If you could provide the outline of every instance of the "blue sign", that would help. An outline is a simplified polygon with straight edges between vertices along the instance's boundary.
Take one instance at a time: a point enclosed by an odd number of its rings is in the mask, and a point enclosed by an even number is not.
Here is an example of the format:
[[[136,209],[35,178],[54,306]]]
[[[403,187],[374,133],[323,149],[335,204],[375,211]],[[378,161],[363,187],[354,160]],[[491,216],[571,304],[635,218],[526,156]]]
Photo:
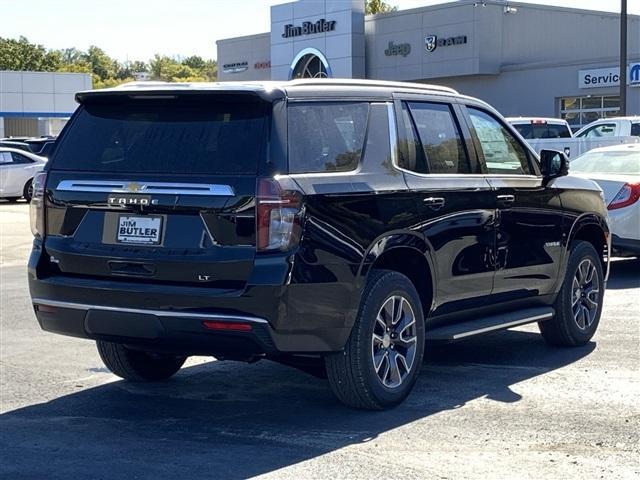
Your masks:
[[[640,63],[635,63],[637,64],[632,64],[630,65],[629,76],[629,85],[632,86],[640,86]]]

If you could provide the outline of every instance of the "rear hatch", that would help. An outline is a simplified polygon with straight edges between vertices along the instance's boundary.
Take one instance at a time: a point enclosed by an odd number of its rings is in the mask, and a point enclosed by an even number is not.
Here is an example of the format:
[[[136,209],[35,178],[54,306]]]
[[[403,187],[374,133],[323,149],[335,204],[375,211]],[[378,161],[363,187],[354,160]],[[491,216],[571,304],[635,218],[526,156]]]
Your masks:
[[[270,104],[251,95],[217,95],[184,97],[173,95],[99,97],[82,105],[61,138],[52,158],[47,180],[45,249],[60,274],[102,278],[208,286],[225,289],[241,289],[251,274],[255,252],[255,205],[256,177],[265,159],[270,115]]]

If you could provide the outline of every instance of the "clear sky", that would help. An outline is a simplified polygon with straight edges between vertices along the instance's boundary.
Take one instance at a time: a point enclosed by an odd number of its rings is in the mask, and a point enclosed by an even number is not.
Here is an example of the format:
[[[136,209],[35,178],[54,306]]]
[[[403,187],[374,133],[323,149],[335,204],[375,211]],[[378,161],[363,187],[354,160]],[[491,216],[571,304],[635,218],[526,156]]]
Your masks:
[[[220,39],[270,31],[270,6],[288,1],[285,0],[0,0],[0,10],[3,14],[0,23],[0,36],[14,38],[24,35],[31,41],[42,44],[48,48],[60,48],[73,47],[84,49],[93,44],[102,48],[110,55],[120,60],[148,60],[154,53],[185,56],[196,54],[206,58],[216,58],[215,40]],[[535,3],[611,11],[619,11],[620,0],[536,0]],[[439,3],[444,0],[386,0],[389,4],[397,6],[401,10]],[[630,13],[640,14],[640,0],[628,0]]]

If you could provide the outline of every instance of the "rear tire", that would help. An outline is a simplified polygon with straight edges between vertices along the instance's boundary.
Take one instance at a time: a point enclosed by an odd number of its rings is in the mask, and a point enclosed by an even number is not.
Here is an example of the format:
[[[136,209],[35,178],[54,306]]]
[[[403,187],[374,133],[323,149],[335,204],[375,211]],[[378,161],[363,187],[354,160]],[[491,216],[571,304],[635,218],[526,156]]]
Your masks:
[[[363,292],[360,308],[349,338],[342,352],[330,354],[325,357],[327,374],[332,390],[341,402],[348,406],[361,409],[380,410],[397,405],[407,397],[413,387],[421,369],[425,345],[425,331],[423,310],[419,296],[412,282],[405,276],[395,271],[383,270],[373,270]]]
[[[563,284],[554,305],[556,313],[553,319],[538,323],[541,333],[548,343],[555,346],[567,347],[580,346],[589,342],[597,330],[602,310],[602,302],[604,291],[604,279],[601,261],[594,247],[589,242],[579,241],[572,245]]]
[[[25,185],[23,189],[23,196],[25,200],[26,200],[28,204],[31,200],[33,193],[33,189],[32,185],[33,179],[30,179]]]
[[[186,360],[186,357],[152,353],[129,349],[121,344],[113,343],[99,340],[96,342],[99,354],[106,367],[114,374],[126,380],[137,382],[154,381],[166,380],[176,373],[182,366]]]

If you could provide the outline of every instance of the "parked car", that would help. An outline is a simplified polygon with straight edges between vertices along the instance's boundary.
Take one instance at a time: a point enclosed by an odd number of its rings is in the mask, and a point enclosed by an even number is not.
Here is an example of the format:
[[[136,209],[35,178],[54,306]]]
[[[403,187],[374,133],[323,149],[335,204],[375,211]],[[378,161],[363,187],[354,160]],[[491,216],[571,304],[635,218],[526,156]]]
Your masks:
[[[449,342],[529,323],[538,323],[543,336],[551,345],[582,346],[593,337],[599,322],[608,269],[609,231],[601,189],[591,180],[568,177],[565,154],[544,150],[540,158],[491,106],[444,87],[357,80],[311,79],[290,82],[132,85],[76,94],[80,106],[60,138],[45,172],[38,176],[31,206],[34,238],[28,276],[34,311],[43,330],[94,340],[104,364],[118,376],[133,381],[160,381],[174,375],[189,355],[210,355],[220,359],[251,361],[265,358],[300,367],[322,361],[331,387],[341,401],[356,408],[381,409],[398,404],[409,394],[420,372],[426,341]]]
[[[53,136],[47,136],[43,137],[36,137],[25,140],[25,142],[33,153],[44,157],[48,157],[55,144],[57,137]]]
[[[575,133],[575,137],[580,138],[624,137],[629,136],[640,137],[640,116],[630,116],[626,117],[621,117],[605,118],[597,120],[583,127]]]
[[[22,141],[18,140],[0,140],[0,148],[7,148],[20,150],[32,153],[31,149],[27,144]]]
[[[640,256],[640,143],[630,145],[619,145],[591,150],[571,162],[571,172],[593,180],[602,188],[609,213],[613,253],[622,256]]]
[[[566,120],[554,118],[524,117],[507,117],[506,119],[520,134],[525,139],[571,138],[573,136],[569,125]]]
[[[35,175],[41,171],[46,163],[46,159],[25,151],[16,149],[0,147],[0,198],[8,199],[14,201],[23,196],[29,202],[32,196],[32,182]]]

